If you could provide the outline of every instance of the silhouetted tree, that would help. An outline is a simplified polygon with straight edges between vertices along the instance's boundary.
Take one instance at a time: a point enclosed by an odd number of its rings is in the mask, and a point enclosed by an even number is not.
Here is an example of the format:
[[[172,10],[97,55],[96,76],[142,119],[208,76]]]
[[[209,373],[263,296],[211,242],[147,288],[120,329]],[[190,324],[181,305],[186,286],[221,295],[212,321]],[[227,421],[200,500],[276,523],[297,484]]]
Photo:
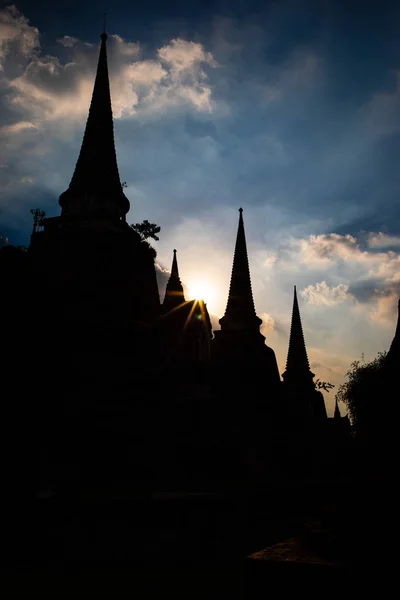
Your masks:
[[[147,240],[145,239],[151,238],[157,241],[160,239],[157,235],[160,231],[161,227],[154,223],[151,223],[147,220],[145,220],[141,223],[131,224],[132,229],[133,229],[141,236],[142,240]]]
[[[323,382],[318,379],[314,381],[314,384],[316,389],[319,390],[323,390],[329,393],[329,390],[334,388],[336,386],[335,385],[328,382]]]
[[[29,210],[33,216],[33,233],[35,233],[37,228],[37,227],[41,226],[43,220],[45,216],[45,212],[42,210],[38,208],[34,209]]]
[[[382,351],[375,359],[367,363],[362,355],[361,360],[354,361],[346,374],[347,381],[340,386],[336,395],[336,400],[344,403],[347,407],[353,429],[356,434],[366,434],[378,431],[382,424],[384,415],[386,414],[380,401],[386,390],[385,381],[385,364],[387,353]]]

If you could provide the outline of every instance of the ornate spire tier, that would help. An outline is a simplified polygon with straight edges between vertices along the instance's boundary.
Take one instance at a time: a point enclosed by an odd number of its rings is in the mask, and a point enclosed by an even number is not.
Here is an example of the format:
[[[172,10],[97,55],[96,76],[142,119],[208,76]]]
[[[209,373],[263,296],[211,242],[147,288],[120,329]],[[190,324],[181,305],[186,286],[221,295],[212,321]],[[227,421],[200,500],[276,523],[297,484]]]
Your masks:
[[[252,329],[258,331],[262,321],[256,314],[254,304],[251,283],[243,218],[243,209],[239,208],[239,221],[235,247],[229,294],[225,314],[219,321],[222,330]]]
[[[122,190],[117,163],[114,139],[113,119],[107,61],[107,54],[106,45],[107,35],[104,31],[101,35],[101,45],[96,76],[90,108],[80,153],[72,179],[68,190],[61,195],[59,200],[63,216],[70,215],[80,215],[86,218],[94,215],[121,220],[125,220],[125,216],[129,209],[129,202]]]
[[[254,405],[259,401],[264,405],[267,398],[276,400],[276,396],[280,381],[277,363],[274,351],[265,344],[265,339],[260,330],[262,321],[256,314],[252,291],[243,216],[243,209],[239,208],[239,224],[238,225],[228,299],[225,314],[219,321],[222,329],[214,331],[214,338],[211,345],[212,359],[217,368],[216,387],[222,397],[235,399],[240,402],[245,399],[245,394],[251,394]],[[258,393],[262,389],[262,394]]]
[[[286,370],[283,376],[284,382],[312,382],[314,375],[310,369],[303,332],[298,302],[297,297],[296,286],[294,286],[294,295],[290,335],[288,352],[286,366]]]
[[[183,286],[180,279],[179,274],[177,259],[177,251],[175,248],[173,251],[173,258],[170,277],[167,283],[164,301],[163,306],[164,311],[170,310],[180,305],[185,302]]]
[[[297,424],[302,421],[326,419],[327,415],[323,394],[315,388],[315,385],[313,380],[314,376],[310,369],[301,321],[299,307],[297,297],[296,286],[294,286],[294,294],[291,327],[288,352],[286,366],[286,371],[282,374],[284,390],[288,404],[288,414]]]
[[[400,298],[398,304],[398,316],[396,329],[395,334],[388,352],[386,361],[388,365],[392,366],[400,364],[400,305]]]
[[[339,420],[341,419],[341,415],[340,410],[339,408],[337,398],[335,401],[334,418]]]

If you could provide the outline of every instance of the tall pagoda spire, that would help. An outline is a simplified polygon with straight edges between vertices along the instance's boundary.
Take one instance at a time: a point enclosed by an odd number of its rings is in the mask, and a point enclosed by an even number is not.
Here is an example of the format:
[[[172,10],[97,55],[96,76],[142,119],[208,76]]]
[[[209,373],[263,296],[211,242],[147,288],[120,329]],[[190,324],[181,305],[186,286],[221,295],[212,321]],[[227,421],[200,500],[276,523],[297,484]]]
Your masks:
[[[163,310],[170,310],[176,307],[185,302],[183,287],[180,279],[179,274],[177,259],[177,252],[175,248],[173,251],[173,258],[171,270],[171,274],[168,281],[166,288],[165,296],[163,304]]]
[[[400,298],[398,304],[398,317],[396,329],[394,337],[387,355],[386,362],[391,365],[398,364],[400,363]]]
[[[239,208],[239,221],[233,263],[229,293],[225,315],[220,319],[221,329],[229,329],[233,330],[242,329],[255,329],[259,330],[262,320],[257,317],[255,310],[251,284],[250,271],[249,267],[243,217],[243,209]]]
[[[169,276],[175,280],[177,280],[180,282],[178,266],[177,261],[177,251],[175,248],[173,251],[173,260],[171,270],[171,276]]]
[[[341,419],[341,415],[340,410],[339,408],[337,398],[335,402],[334,419]]]
[[[89,113],[80,153],[70,185],[67,191],[60,196],[59,202],[62,208],[62,215],[82,215],[86,217],[93,214],[105,216],[120,220],[125,220],[125,216],[129,209],[129,202],[122,190],[117,163],[114,139],[113,119],[107,61],[107,54],[106,45],[107,35],[104,30],[101,36],[101,44],[97,70]]]
[[[294,286],[294,295],[290,335],[288,352],[286,366],[286,370],[283,376],[285,382],[299,383],[302,381],[312,381],[314,375],[310,370],[304,337],[302,327],[298,302],[297,297],[296,286]]]
[[[214,337],[211,343],[211,357],[215,368],[215,388],[222,399],[232,405],[243,406],[242,417],[251,419],[265,410],[272,410],[272,405],[279,394],[280,378],[275,353],[265,342],[265,338],[260,329],[262,321],[256,314],[253,297],[243,218],[243,209],[239,208],[239,218],[228,299],[224,316],[219,321],[221,329],[214,331]]]

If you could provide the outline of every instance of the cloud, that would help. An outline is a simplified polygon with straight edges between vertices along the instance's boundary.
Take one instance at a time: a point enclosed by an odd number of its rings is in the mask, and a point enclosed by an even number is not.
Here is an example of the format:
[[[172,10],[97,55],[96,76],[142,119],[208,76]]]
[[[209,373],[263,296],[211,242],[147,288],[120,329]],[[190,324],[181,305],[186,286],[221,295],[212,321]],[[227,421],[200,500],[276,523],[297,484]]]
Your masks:
[[[76,45],[79,41],[78,39],[67,35],[66,35],[62,37],[64,38],[60,38],[56,40],[57,42],[65,47],[72,47]]]
[[[336,233],[329,233],[318,235],[312,235],[307,238],[296,241],[299,247],[301,257],[301,261],[308,265],[324,267],[329,264],[333,264],[335,260],[339,259],[350,260],[359,260],[361,254],[356,238],[348,234],[343,236]]]
[[[12,5],[0,10],[0,72],[4,67],[4,63],[7,58],[14,53],[19,54],[26,58],[31,56],[34,51],[39,47],[39,33],[38,29],[29,25],[29,20],[19,12],[16,6]]]
[[[141,51],[139,42],[128,42],[120,36],[114,33],[111,37],[114,39],[118,46],[118,50],[120,54],[132,57],[135,57],[139,55]]]
[[[201,44],[190,41],[188,42],[182,39],[173,39],[170,43],[162,47],[158,51],[158,56],[164,63],[169,63],[176,76],[183,76],[185,73],[192,77],[193,69],[200,71],[200,77],[207,78],[201,67],[202,64],[207,64],[214,67],[218,65],[210,52],[206,52]]]
[[[259,316],[262,320],[262,324],[260,330],[263,335],[266,336],[275,330],[275,321],[272,316],[267,313],[263,313]]]
[[[108,47],[110,79],[114,117],[159,115],[167,110],[180,106],[203,112],[210,112],[213,108],[211,89],[204,66],[213,67],[217,66],[211,54],[201,44],[177,38],[157,50],[155,58],[142,58],[139,43],[128,42],[116,34],[109,38]],[[26,121],[31,121],[38,127],[43,127],[44,123],[68,119],[80,122],[87,114],[91,97],[99,48],[82,43],[77,39],[67,35],[57,40],[66,49],[66,57],[62,62],[58,56],[45,55],[39,51],[38,31],[28,25],[28,21],[15,10],[0,11],[7,23],[2,50],[3,61],[7,59],[10,39],[14,42],[16,49],[27,61],[20,76],[6,78],[5,83],[9,90],[7,98],[10,107]],[[31,53],[35,47],[37,53]]]
[[[376,232],[378,233],[370,232],[368,238],[368,243],[371,248],[383,248],[396,247],[400,246],[400,236],[391,235],[381,232]]]
[[[276,253],[270,249],[262,249],[257,253],[253,259],[253,261],[256,260],[262,266],[268,269],[273,267],[278,261],[278,257]]]
[[[158,49],[157,54],[159,61],[147,61],[146,70],[150,75],[146,82],[153,82],[152,86],[144,95],[142,101],[142,112],[146,113],[150,110],[162,112],[166,109],[187,104],[202,112],[212,112],[214,105],[211,98],[211,90],[203,64],[212,67],[218,66],[210,52],[206,52],[201,44],[181,39],[173,39],[170,43]],[[145,83],[142,76],[141,84]],[[133,82],[135,78],[133,73]]]
[[[398,312],[399,290],[397,293],[391,290],[391,292],[378,298],[375,309],[371,311],[370,316],[371,320],[376,322],[385,324],[393,327],[394,318]]]
[[[345,284],[340,284],[334,287],[329,287],[325,281],[323,281],[313,285],[308,286],[300,292],[302,297],[306,298],[310,304],[317,305],[331,306],[344,303],[345,302],[353,299],[353,296],[348,292],[349,286]]]
[[[0,132],[4,134],[12,134],[19,133],[22,131],[29,129],[37,129],[36,125],[28,121],[20,121],[11,125],[4,126],[0,128]]]
[[[274,251],[278,258],[273,267],[273,275],[279,273],[282,285],[287,279],[289,283],[297,282],[302,297],[306,299],[308,306],[319,307],[318,312],[306,313],[312,328],[321,328],[322,322],[317,317],[317,313],[323,315],[330,307],[344,305],[355,322],[364,320],[364,327],[368,327],[371,322],[384,327],[394,323],[397,315],[397,299],[400,295],[400,252],[395,251],[398,237],[385,234],[363,231],[358,237],[348,234],[328,233],[303,237],[289,237],[281,240]],[[333,325],[331,312],[328,322]],[[325,274],[322,280],[321,271]]]

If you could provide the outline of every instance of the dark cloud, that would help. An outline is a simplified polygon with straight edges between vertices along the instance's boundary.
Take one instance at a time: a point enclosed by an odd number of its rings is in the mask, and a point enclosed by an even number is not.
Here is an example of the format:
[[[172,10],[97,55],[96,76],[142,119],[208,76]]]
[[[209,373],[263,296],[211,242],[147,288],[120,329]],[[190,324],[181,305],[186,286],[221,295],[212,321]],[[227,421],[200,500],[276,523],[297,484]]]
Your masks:
[[[361,303],[370,303],[372,300],[384,295],[391,295],[393,287],[388,285],[381,279],[372,276],[370,279],[352,282],[349,287],[349,292]]]

